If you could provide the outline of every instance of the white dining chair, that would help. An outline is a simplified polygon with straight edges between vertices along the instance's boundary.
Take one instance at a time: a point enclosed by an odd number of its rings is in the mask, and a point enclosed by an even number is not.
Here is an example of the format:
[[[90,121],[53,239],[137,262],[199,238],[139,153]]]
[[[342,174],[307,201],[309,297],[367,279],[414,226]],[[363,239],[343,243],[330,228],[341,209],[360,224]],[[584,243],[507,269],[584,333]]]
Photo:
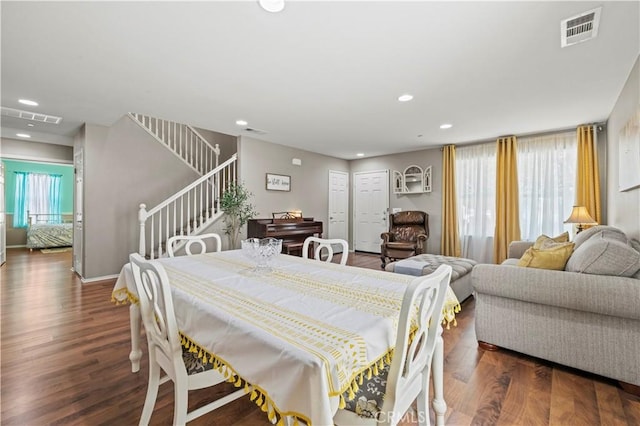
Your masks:
[[[347,408],[338,411],[334,418],[334,423],[339,426],[368,425],[396,425],[402,418],[417,398],[417,419],[420,426],[429,425],[428,393],[432,362],[437,345],[442,345],[442,329],[441,325],[444,303],[452,269],[450,265],[442,265],[431,274],[414,279],[404,293],[400,315],[395,348],[391,364],[377,377],[372,377],[361,384],[354,400],[347,402]],[[447,405],[442,398],[433,402],[436,413],[437,424],[444,424],[444,414]],[[433,373],[434,387],[441,390],[443,385],[441,350],[438,359],[439,368],[435,368]],[[416,308],[418,309],[415,322],[411,322]]]
[[[173,425],[182,425],[245,395],[245,389],[240,389],[188,413],[188,391],[209,387],[227,381],[218,371],[214,369],[188,374],[185,363],[174,311],[168,276],[162,265],[154,261],[148,261],[135,252],[129,256],[140,306],[140,310],[147,337],[149,357],[149,376],[147,393],[139,425],[148,425],[153,411],[160,385],[170,380],[174,382],[174,410]],[[163,370],[166,375],[160,377]]]
[[[171,237],[167,240],[167,253],[169,257],[175,257],[175,251],[184,246],[185,253],[188,255],[192,255],[191,246],[197,244],[200,248],[200,253],[205,253],[207,249],[207,240],[212,240],[215,242],[213,251],[217,252],[221,251],[222,245],[221,237],[215,233],[206,233],[208,234],[192,235],[187,236],[185,235],[178,235]]]
[[[326,262],[331,262],[334,252],[332,245],[334,244],[342,246],[342,255],[340,261],[340,265],[346,265],[348,256],[348,242],[342,239],[324,239],[316,237],[307,237],[304,242],[302,250],[302,258],[308,258],[309,246],[314,242],[314,258],[317,260],[322,260],[322,251],[325,250],[327,257],[323,260]]]

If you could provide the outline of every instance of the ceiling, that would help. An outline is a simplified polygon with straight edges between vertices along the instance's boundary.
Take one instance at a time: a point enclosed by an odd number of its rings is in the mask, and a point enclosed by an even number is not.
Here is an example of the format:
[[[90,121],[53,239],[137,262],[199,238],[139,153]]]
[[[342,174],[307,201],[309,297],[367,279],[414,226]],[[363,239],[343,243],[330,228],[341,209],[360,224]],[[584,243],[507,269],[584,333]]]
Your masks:
[[[40,124],[26,128],[28,121],[2,116],[2,137],[17,139],[16,132],[30,132],[32,141],[71,144],[73,135],[84,122],[108,126],[128,112],[142,113],[232,135],[250,134],[234,123],[243,118],[251,128],[266,131],[259,139],[346,159],[355,159],[358,152],[373,156],[490,139],[509,134],[518,135],[570,128],[582,123],[604,121],[608,117],[640,52],[640,2],[443,2],[288,1],[282,13],[266,13],[255,1],[209,2],[1,2],[1,106],[64,117],[60,125]],[[560,48],[560,21],[602,5],[601,21],[597,38],[565,48]],[[20,97],[39,101],[38,108],[18,104]],[[415,97],[411,102],[398,102],[397,97],[408,92]],[[452,129],[440,130],[442,123],[453,123]]]

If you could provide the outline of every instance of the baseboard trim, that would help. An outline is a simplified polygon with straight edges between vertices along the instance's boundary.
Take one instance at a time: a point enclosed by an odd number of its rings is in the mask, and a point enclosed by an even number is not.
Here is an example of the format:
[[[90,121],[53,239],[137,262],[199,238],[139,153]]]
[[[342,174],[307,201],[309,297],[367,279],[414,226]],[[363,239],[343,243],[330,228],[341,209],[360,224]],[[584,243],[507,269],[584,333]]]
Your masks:
[[[87,278],[81,277],[80,278],[82,284],[89,284],[98,283],[96,282],[111,280],[119,278],[119,274],[113,274],[115,275],[110,275],[91,278]]]

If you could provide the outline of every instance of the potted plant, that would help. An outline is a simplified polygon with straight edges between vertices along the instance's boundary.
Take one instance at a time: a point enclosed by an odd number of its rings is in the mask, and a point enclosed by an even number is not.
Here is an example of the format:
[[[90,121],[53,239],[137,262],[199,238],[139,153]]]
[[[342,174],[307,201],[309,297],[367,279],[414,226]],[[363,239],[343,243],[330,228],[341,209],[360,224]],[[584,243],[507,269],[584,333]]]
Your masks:
[[[226,215],[223,220],[225,224],[225,232],[228,236],[231,250],[238,247],[240,231],[250,218],[251,219],[257,215],[253,205],[249,202],[253,194],[241,183],[230,183],[222,195],[220,202],[220,206]]]

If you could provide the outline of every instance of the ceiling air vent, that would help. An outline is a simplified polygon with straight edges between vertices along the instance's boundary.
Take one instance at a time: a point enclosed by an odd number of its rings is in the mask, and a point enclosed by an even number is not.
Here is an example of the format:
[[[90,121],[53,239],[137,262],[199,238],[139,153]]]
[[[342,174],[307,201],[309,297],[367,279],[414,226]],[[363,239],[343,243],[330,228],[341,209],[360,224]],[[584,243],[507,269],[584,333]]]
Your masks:
[[[252,128],[246,127],[248,128],[242,129],[246,132],[258,135],[263,135],[267,134],[267,132],[263,130]]]
[[[62,117],[59,117],[50,115],[35,113],[28,111],[21,110],[5,107],[1,107],[1,112],[2,116],[6,116],[11,117],[51,124],[58,124],[62,121]]]
[[[590,10],[573,17],[561,21],[561,47],[566,47],[597,37],[601,11],[601,7]]]

